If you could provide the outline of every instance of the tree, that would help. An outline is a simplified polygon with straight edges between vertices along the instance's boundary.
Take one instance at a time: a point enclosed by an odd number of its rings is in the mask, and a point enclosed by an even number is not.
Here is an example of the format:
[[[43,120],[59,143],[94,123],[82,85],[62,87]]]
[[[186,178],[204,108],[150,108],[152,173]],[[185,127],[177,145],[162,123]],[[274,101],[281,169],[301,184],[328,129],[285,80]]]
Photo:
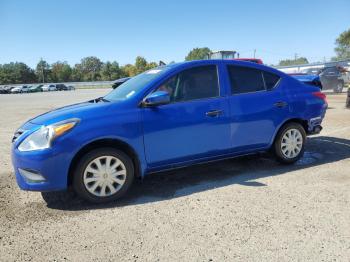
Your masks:
[[[33,83],[37,81],[37,79],[34,70],[32,69],[24,63],[15,63],[16,67],[15,68],[16,74],[20,83]]]
[[[105,80],[109,81],[124,77],[134,76],[159,65],[155,62],[148,62],[143,56],[137,56],[135,60],[135,64],[127,64],[121,67],[116,61],[103,63],[99,58],[93,56],[82,58],[80,63],[76,64],[72,67],[65,61],[58,61],[50,65],[45,60],[41,59],[36,66],[35,71],[23,63],[12,63],[0,65],[0,84],[32,83],[35,82],[56,82],[79,81],[92,81]]]
[[[131,77],[153,68],[157,67],[159,65],[155,62],[152,62],[148,63],[146,59],[140,56],[138,56],[135,61],[135,65],[129,64],[127,64],[120,68],[120,77]]]
[[[33,69],[29,68],[26,64],[18,62],[14,63],[12,62],[8,64],[3,64],[0,68],[0,84],[13,84],[28,83],[32,83],[37,81],[37,79]]]
[[[334,50],[335,50],[337,56],[332,60],[339,60],[346,59],[350,58],[350,29],[346,30],[348,31],[345,31],[339,35],[339,36],[336,40],[336,46]]]
[[[155,62],[151,62],[147,64],[146,70],[152,69],[153,68],[158,67],[158,64]]]
[[[100,80],[101,78],[100,71],[102,67],[103,64],[99,58],[92,56],[88,57],[86,57],[82,59],[80,64],[76,64],[75,68],[76,68],[75,72],[78,77],[79,74],[79,79],[85,81],[93,81]]]
[[[121,70],[118,63],[115,61],[111,63],[112,62],[107,61],[107,62],[103,64],[101,71],[102,80],[108,80],[108,81],[117,79],[123,77],[122,74]]]
[[[136,73],[138,74],[143,72],[147,70],[147,62],[145,58],[140,56],[137,56],[135,62]]]
[[[51,69],[51,77],[53,82],[66,82],[71,80],[72,74],[72,69],[68,63],[67,62],[63,62],[57,61],[56,63],[52,64]]]
[[[279,62],[279,66],[287,66],[294,65],[307,64],[309,63],[307,59],[308,58],[302,57],[300,57],[296,59],[288,59],[282,60]]]
[[[41,59],[40,60],[37,65],[35,71],[37,77],[39,82],[48,82],[50,80],[49,77],[50,71],[50,67],[48,63],[45,60]]]
[[[72,69],[71,80],[74,81],[78,81],[76,82],[83,81],[83,75],[82,68],[80,64],[75,64],[73,68]]]
[[[123,73],[124,76],[129,76],[127,77],[134,76],[138,73],[137,72],[136,67],[134,65],[130,64],[125,64],[127,65],[124,65],[121,69]]]
[[[191,50],[185,58],[186,61],[196,60],[200,60],[208,58],[207,57],[207,56],[211,51],[208,47],[205,47],[201,48],[195,48]]]

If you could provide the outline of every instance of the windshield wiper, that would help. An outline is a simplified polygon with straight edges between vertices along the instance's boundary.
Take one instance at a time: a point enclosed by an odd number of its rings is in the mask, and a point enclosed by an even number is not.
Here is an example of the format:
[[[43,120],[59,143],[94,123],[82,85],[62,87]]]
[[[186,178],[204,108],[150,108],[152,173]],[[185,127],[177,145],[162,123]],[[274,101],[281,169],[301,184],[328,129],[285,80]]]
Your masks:
[[[110,102],[110,100],[108,100],[103,97],[100,97],[96,99],[95,100],[96,103],[101,102]]]

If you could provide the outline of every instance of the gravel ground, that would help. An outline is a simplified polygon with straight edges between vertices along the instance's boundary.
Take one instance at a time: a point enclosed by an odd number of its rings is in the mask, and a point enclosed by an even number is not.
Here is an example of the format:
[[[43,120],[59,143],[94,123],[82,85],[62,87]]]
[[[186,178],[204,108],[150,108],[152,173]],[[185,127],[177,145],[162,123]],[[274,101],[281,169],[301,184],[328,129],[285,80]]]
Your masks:
[[[103,95],[109,90],[76,90],[78,91],[15,95],[0,95],[0,242],[0,261],[190,261],[350,261],[350,110],[344,109],[346,94],[330,94],[328,98],[330,106],[324,124],[322,134],[308,138],[305,156],[294,166],[278,165],[269,155],[248,156],[149,176],[143,181],[136,182],[129,194],[118,203],[98,206],[88,204],[78,199],[71,193],[60,192],[44,194],[20,191],[16,184],[10,160],[10,142],[13,132],[25,121],[38,114],[57,107]]]

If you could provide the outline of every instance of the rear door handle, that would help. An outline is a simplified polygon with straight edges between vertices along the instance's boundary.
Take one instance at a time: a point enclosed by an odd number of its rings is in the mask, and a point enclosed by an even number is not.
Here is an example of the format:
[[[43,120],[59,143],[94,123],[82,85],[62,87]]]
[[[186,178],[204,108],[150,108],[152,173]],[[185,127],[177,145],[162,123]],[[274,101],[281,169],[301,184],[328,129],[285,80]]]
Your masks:
[[[275,103],[274,102],[274,106],[280,108],[286,107],[288,104],[287,102],[283,101],[279,101]]]
[[[223,111],[221,110],[213,110],[206,112],[206,116],[211,117],[215,117],[220,115],[220,113],[221,115]]]

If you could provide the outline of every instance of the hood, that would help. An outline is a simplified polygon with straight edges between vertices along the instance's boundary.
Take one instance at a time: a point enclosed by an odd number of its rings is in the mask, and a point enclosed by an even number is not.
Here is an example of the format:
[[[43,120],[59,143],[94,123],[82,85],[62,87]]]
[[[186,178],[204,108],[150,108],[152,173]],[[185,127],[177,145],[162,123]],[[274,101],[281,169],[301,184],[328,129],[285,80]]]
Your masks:
[[[320,79],[318,75],[290,75],[294,78],[302,82],[307,82],[320,81]]]
[[[30,123],[38,125],[49,125],[61,121],[72,118],[80,118],[78,119],[86,118],[90,116],[94,116],[99,114],[108,107],[112,103],[106,102],[100,102],[96,103],[93,99],[92,101],[75,104],[56,109],[40,115],[36,117],[29,120]]]

